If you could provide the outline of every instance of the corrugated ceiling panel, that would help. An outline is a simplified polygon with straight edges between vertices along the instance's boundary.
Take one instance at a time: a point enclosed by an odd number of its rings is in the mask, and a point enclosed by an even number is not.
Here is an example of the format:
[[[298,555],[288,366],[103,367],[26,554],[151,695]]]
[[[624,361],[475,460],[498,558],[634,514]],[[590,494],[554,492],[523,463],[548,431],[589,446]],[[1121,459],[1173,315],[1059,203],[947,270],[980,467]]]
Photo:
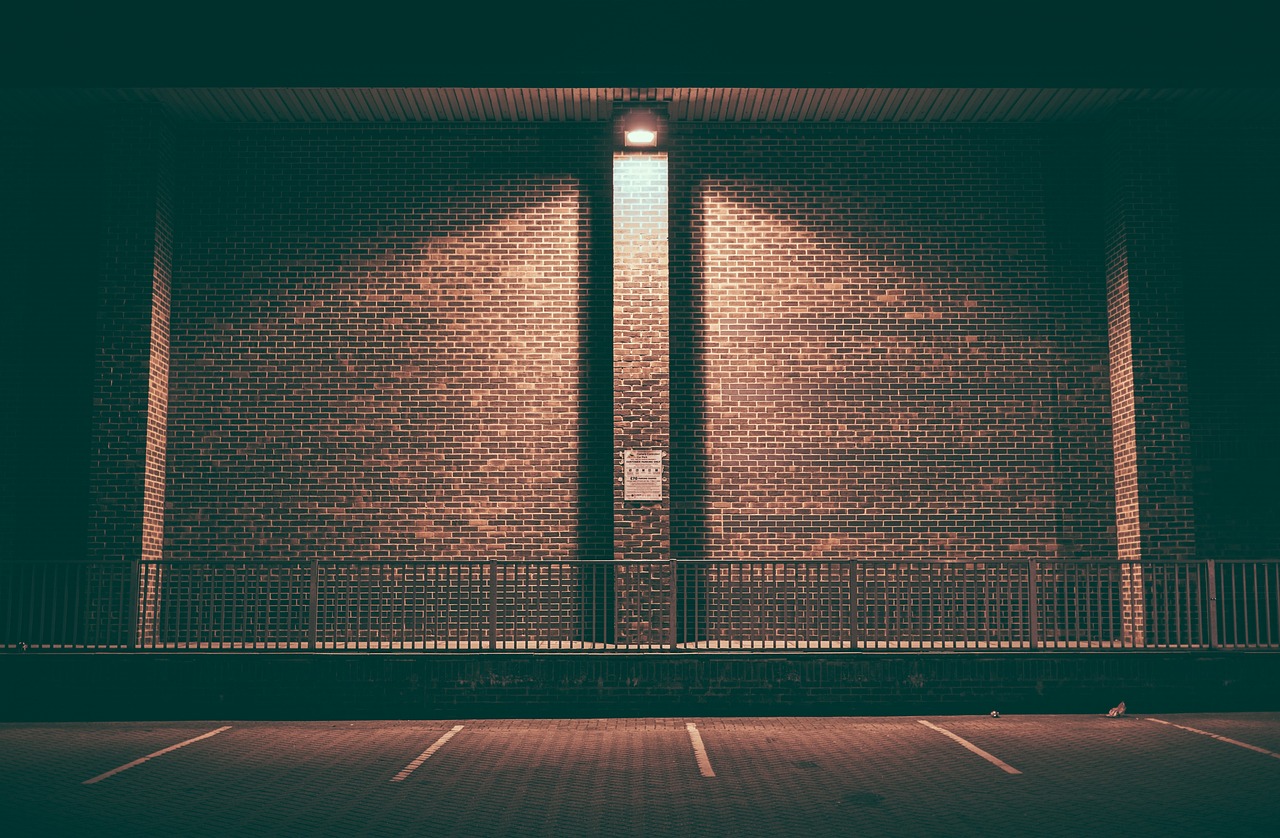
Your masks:
[[[1174,103],[1190,116],[1206,118],[1280,118],[1280,91],[1272,89],[942,88],[725,88],[160,88],[0,89],[0,114],[75,118],[108,105],[153,104],[166,108],[178,120],[190,123],[340,123],[452,121],[600,121],[608,118],[615,102],[665,102],[672,120],[702,122],[755,121],[816,122],[852,121],[941,122],[1049,122],[1098,118],[1120,101]]]

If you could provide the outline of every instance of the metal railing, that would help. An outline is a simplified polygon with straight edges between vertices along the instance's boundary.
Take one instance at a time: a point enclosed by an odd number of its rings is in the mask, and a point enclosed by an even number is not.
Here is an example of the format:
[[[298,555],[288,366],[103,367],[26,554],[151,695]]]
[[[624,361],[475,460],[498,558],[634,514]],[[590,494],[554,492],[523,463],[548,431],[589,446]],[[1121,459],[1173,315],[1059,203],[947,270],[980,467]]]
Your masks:
[[[1056,561],[793,561],[613,562],[496,560],[481,561],[0,562],[0,648],[107,650],[572,651],[1280,649],[1280,561],[1094,562]]]

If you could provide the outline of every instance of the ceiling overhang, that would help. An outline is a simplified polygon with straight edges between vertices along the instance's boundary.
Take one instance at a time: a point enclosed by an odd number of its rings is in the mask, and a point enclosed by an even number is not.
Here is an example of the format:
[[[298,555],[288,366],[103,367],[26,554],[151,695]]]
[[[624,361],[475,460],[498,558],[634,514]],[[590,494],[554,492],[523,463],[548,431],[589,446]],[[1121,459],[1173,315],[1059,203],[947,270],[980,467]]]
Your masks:
[[[455,122],[563,123],[608,121],[616,104],[663,102],[672,121],[688,123],[749,122],[782,123],[1050,123],[1097,120],[1121,103],[1164,103],[1191,118],[1224,119],[1275,119],[1280,113],[1280,91],[1275,88],[1109,88],[779,87],[674,87],[660,88],[564,87],[91,87],[0,89],[0,113],[25,119],[84,118],[121,105],[148,105],[162,108],[181,124],[401,124]]]

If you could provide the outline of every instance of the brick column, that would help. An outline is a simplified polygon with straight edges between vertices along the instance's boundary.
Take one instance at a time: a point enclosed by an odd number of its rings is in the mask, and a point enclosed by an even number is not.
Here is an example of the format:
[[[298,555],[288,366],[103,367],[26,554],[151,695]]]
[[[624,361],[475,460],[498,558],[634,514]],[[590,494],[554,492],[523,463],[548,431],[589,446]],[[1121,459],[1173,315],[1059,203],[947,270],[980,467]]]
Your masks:
[[[1175,124],[1163,108],[1126,108],[1115,115],[1107,133],[1106,261],[1118,551],[1121,562],[1193,558],[1195,552],[1184,331],[1181,307],[1182,287],[1174,148]],[[1122,577],[1122,603],[1126,639],[1140,645],[1146,632],[1142,573],[1136,567]]]
[[[627,501],[624,496],[624,459],[626,450],[669,452],[669,422],[668,187],[668,162],[665,152],[616,152],[614,159],[613,214],[614,434],[614,559],[619,562],[666,561],[670,555],[669,461],[664,458],[662,500]],[[667,638],[669,602],[663,592],[671,590],[663,567],[618,567],[617,609],[619,641],[635,643],[661,643]]]
[[[98,304],[90,485],[89,558],[100,560],[156,560],[162,555],[169,336],[169,310],[173,233],[173,181],[174,135],[171,125],[158,115],[143,110],[113,117],[106,129],[103,242]],[[124,629],[130,617],[114,604],[99,616]],[[144,577],[138,592],[151,607],[158,581]]]

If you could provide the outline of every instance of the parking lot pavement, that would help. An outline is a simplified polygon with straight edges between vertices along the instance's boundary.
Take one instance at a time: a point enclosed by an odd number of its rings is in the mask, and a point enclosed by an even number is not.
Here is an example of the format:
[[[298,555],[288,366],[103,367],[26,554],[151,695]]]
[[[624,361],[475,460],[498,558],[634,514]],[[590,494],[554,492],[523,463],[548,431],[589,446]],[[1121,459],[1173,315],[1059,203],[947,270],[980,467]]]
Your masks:
[[[539,835],[892,835],[1274,835],[1280,813],[1280,713],[1182,715],[829,718],[735,718],[264,723],[215,720],[206,723],[0,724],[0,827],[8,835]]]

